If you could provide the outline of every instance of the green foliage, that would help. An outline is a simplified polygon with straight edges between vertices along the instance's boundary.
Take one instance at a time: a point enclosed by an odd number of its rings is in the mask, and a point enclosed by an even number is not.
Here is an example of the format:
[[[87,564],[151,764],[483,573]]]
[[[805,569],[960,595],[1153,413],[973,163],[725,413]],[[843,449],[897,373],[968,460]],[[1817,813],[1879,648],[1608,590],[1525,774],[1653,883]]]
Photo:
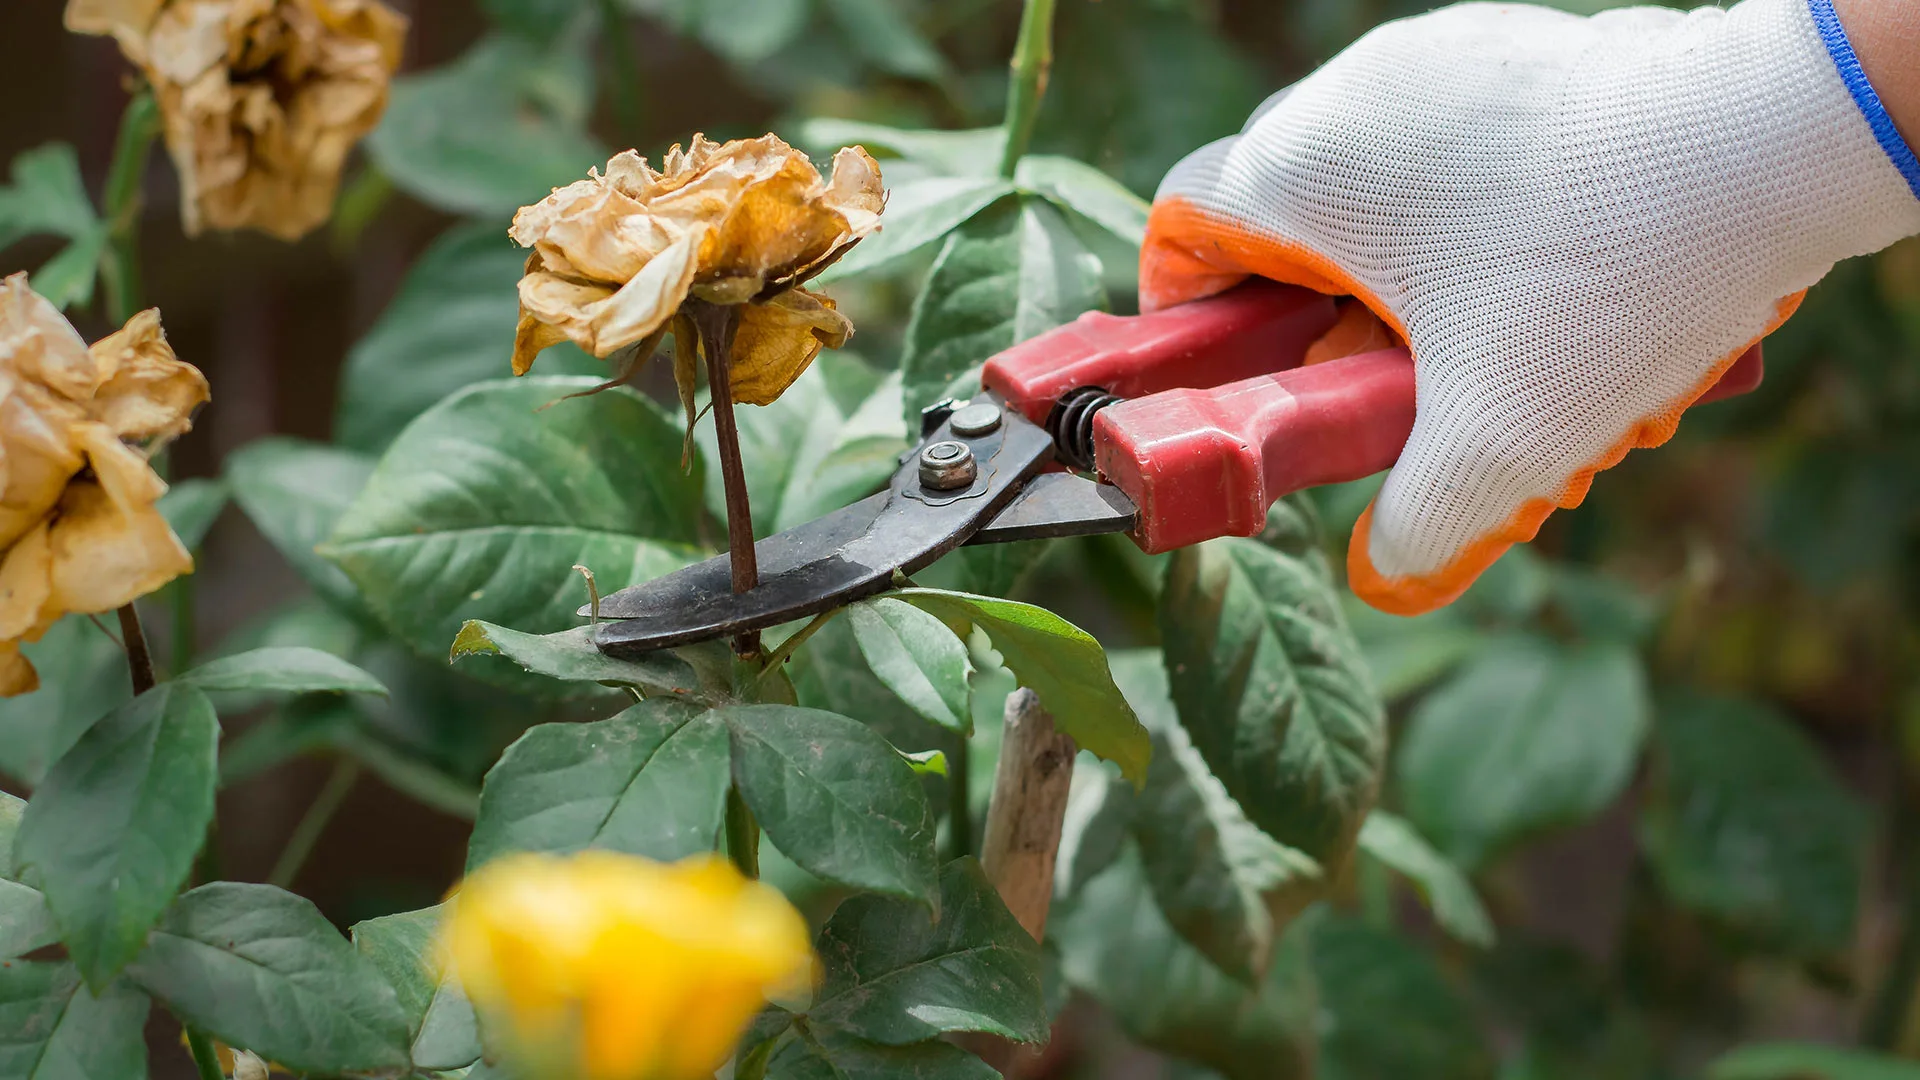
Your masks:
[[[1315,526],[1300,502],[1283,500],[1272,509],[1264,539],[1221,539],[1175,553],[1159,609],[1172,692],[1183,725],[1201,755],[1256,826],[1330,868],[1343,863],[1374,800],[1385,755],[1384,716],[1368,674],[1344,622],[1323,557],[1314,546]]]
[[[589,682],[669,693],[695,686],[699,680],[693,667],[670,653],[655,653],[638,660],[621,660],[603,655],[591,641],[592,627],[582,627],[545,635],[527,634],[473,619],[462,626],[452,645],[451,658],[456,661],[468,657],[503,656],[527,671],[551,679],[573,682]]]
[[[380,1073],[405,1068],[409,1063],[409,1018],[377,965],[345,940],[309,901],[267,885],[218,882],[189,891],[178,899],[152,933],[144,953],[127,969],[130,978],[185,1021],[232,1045],[248,1048],[263,1058],[297,1070],[333,1073]]]
[[[63,143],[51,143],[19,154],[12,162],[12,184],[0,187],[0,248],[8,247],[28,236],[47,233],[67,239],[68,244],[31,275],[31,286],[57,307],[84,306],[91,302],[99,264],[108,242],[108,225],[98,217],[83,181],[73,146]]]
[[[203,691],[346,692],[386,695],[387,689],[378,679],[350,663],[323,651],[305,647],[268,647],[223,657],[177,675],[176,681]]]
[[[1406,937],[1347,917],[1330,917],[1312,928],[1313,969],[1318,974],[1322,1006],[1333,1022],[1322,1033],[1320,1076],[1333,1080],[1396,1080],[1410,1076],[1430,1080],[1491,1080],[1496,1071],[1492,1050],[1478,1027],[1469,999],[1447,980],[1434,958]]]
[[[1378,808],[1368,815],[1357,840],[1361,851],[1408,878],[1414,884],[1440,924],[1449,933],[1464,943],[1483,947],[1493,944],[1494,929],[1489,915],[1470,882],[1460,869],[1431,847],[1405,820]]]
[[[437,954],[436,937],[444,916],[444,907],[438,906],[359,922],[351,929],[352,944],[377,967],[389,983],[408,1018],[411,1063],[418,1070],[440,1070],[462,1068],[473,1064],[481,1055],[476,1015],[451,968]]]
[[[371,620],[353,583],[315,550],[332,532],[341,515],[367,483],[375,461],[356,452],[294,440],[273,438],[256,441],[228,456],[224,469],[234,499],[248,518],[317,594],[348,613]]]
[[[1568,646],[1540,637],[1513,637],[1491,644],[1451,681],[1422,701],[1411,718],[1397,767],[1410,818],[1449,855],[1469,867],[1481,864],[1520,838],[1544,829],[1580,823],[1612,803],[1629,780],[1650,718],[1645,679],[1638,658],[1626,647],[1606,644]]]
[[[639,703],[609,719],[590,724],[547,724],[534,727],[508,748],[488,774],[468,850],[469,870],[509,851],[569,853],[587,848],[604,848],[670,861],[713,849],[720,828],[729,775],[729,747],[726,727],[718,716],[680,702],[656,700]]]
[[[875,677],[927,720],[967,735],[972,731],[968,682],[969,661],[965,644],[934,616],[900,600],[884,598],[852,604],[845,613],[857,644]]]
[[[69,616],[56,623],[39,642],[25,644],[22,651],[38,670],[43,688],[30,695],[0,700],[0,771],[35,785],[91,726],[131,696],[123,654],[109,635],[82,616]]]
[[[1805,736],[1767,708],[1736,700],[1685,694],[1662,701],[1654,731],[1661,773],[1657,792],[1642,811],[1642,841],[1662,885],[1678,903],[1712,917],[1738,933],[1776,950],[1815,955],[1844,948],[1854,934],[1866,855],[1866,822],[1862,810]]]
[[[169,683],[149,691],[96,723],[49,773],[28,805],[14,845],[17,873],[43,892],[61,939],[91,989],[101,992],[146,943],[148,932],[186,880],[213,814],[219,726],[207,697],[189,685]]]
[[[97,995],[88,989],[71,963],[16,962],[0,965],[0,1075],[19,1080],[109,1080],[146,1075],[147,1059],[144,1026],[149,1007],[148,998],[123,980],[116,980]]]
[[[1808,1043],[1772,1043],[1743,1047],[1716,1060],[1707,1071],[1708,1080],[1915,1080],[1920,1077],[1920,1064],[1886,1055]]]

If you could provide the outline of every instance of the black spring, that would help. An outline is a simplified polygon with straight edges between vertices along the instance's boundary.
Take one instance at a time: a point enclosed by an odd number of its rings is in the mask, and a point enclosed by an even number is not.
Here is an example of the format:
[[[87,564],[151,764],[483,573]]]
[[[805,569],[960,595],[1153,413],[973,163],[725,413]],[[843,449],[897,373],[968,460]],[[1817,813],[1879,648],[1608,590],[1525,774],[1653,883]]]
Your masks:
[[[1048,418],[1046,426],[1054,441],[1059,459],[1073,468],[1091,472],[1094,468],[1093,421],[1097,411],[1125,399],[1097,387],[1081,387],[1067,392],[1056,403]]]

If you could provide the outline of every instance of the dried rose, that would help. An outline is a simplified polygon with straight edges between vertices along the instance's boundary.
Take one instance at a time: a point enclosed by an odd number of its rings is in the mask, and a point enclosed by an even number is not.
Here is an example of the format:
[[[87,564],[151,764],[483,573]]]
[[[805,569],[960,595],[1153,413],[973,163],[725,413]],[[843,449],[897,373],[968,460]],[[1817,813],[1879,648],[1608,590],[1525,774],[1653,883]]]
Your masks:
[[[286,240],[297,240],[330,217],[346,155],[376,124],[386,105],[391,77],[400,60],[407,21],[378,0],[69,0],[65,24],[75,32],[112,35],[153,86],[170,152],[181,178],[183,219],[187,230],[255,228]]]
[[[38,639],[61,615],[109,612],[193,569],[190,556],[154,505],[167,487],[147,463],[148,454],[189,428],[192,411],[209,398],[206,381],[196,368],[177,359],[165,339],[156,310],[136,314],[124,328],[89,348],[53,305],[29,288],[25,273],[0,281],[0,697],[26,693],[38,687],[37,676],[18,646]]]
[[[517,212],[510,235],[533,252],[520,286],[521,315],[512,362],[515,373],[524,375],[541,349],[568,339],[602,359],[630,346],[632,360],[646,359],[668,331],[676,335],[676,375],[684,401],[691,401],[695,333],[679,309],[690,299],[740,307],[730,369],[734,401],[770,404],[804,371],[822,348],[841,346],[853,327],[829,299],[798,287],[877,227],[885,196],[877,163],[858,146],[840,150],[827,181],[806,156],[773,135],[718,144],[696,134],[688,150],[672,147],[660,172],[631,150],[610,159],[604,174],[596,172]]]

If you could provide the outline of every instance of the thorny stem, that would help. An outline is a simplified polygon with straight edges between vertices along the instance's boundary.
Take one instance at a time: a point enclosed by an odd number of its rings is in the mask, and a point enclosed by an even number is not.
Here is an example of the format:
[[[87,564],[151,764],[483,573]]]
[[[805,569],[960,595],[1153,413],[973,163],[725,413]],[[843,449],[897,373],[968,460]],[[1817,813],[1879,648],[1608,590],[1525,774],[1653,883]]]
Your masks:
[[[1052,59],[1051,41],[1055,0],[1025,0],[1022,22],[1012,58],[1008,101],[1004,122],[1006,141],[999,172],[1003,178],[1012,179],[1018,163],[1030,143],[1040,103],[1045,91]]]
[[[328,778],[289,837],[285,846],[267,878],[267,883],[285,889],[289,888],[333,817],[342,805],[359,777],[361,768],[358,762],[349,757],[342,757],[336,763]]]
[[[208,1035],[189,1026],[185,1031],[190,1052],[196,1064],[200,1080],[225,1080],[225,1075],[219,1063],[218,1056]]]
[[[137,262],[137,249],[141,183],[152,144],[160,129],[157,104],[150,90],[142,90],[130,101],[121,120],[103,198],[108,231],[108,247],[101,271],[106,290],[108,317],[115,323],[123,323],[140,309],[142,288]]]
[[[129,602],[118,609],[117,613],[129,666],[133,691],[136,696],[150,690],[155,684],[155,677],[150,654],[138,613],[133,603]]]
[[[731,350],[739,319],[736,306],[712,304],[695,300],[683,308],[696,327],[707,366],[711,406],[714,418],[725,496],[733,592],[746,593],[759,584],[751,514],[730,387]],[[736,636],[733,651],[745,657],[760,653],[758,631]]]
[[[760,832],[758,824],[737,787],[729,787],[725,807],[725,830],[729,857],[744,876],[753,879],[759,879],[759,865],[758,852]]]

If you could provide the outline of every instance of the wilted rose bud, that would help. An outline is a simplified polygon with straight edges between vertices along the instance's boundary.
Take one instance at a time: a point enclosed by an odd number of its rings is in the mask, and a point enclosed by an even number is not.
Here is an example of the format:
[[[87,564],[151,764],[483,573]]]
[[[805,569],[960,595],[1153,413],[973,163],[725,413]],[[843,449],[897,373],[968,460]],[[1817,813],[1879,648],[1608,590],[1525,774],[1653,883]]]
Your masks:
[[[148,454],[189,428],[192,411],[208,399],[208,385],[198,369],[177,359],[163,336],[157,310],[139,312],[122,329],[89,348],[54,306],[29,288],[25,273],[0,281],[0,697],[29,692],[38,686],[37,676],[18,645],[36,640],[64,614],[109,612],[193,569],[191,558],[154,505],[167,486],[147,464]]]
[[[478,870],[457,888],[443,932],[443,950],[491,1033],[503,1039],[518,1074],[545,1080],[706,1080],[728,1058],[750,1019],[769,997],[804,992],[815,967],[805,921],[777,890],[746,878],[721,858],[705,856],[669,865],[615,852],[592,850],[566,857],[527,854],[504,857]]]
[[[841,346],[853,327],[828,299],[798,287],[877,227],[885,199],[878,165],[862,148],[849,147],[836,154],[831,179],[824,179],[806,156],[773,135],[718,144],[696,135],[688,151],[672,147],[660,172],[631,150],[618,155],[599,171],[517,212],[510,235],[533,251],[520,285],[521,317],[513,357],[514,373],[524,375],[541,349],[568,339],[601,359],[632,345],[643,360],[670,329],[676,334],[676,373],[685,400],[692,400],[694,336],[690,327],[673,325],[681,305],[691,298],[723,305],[741,305],[730,370],[734,401],[765,405],[776,399],[825,347]]]
[[[75,32],[112,35],[151,83],[162,115],[166,142],[181,179],[185,230],[254,228],[287,240],[298,239],[330,217],[344,163],[355,143],[374,128],[387,103],[390,79],[400,60],[407,21],[377,0],[69,0],[65,24]]]

